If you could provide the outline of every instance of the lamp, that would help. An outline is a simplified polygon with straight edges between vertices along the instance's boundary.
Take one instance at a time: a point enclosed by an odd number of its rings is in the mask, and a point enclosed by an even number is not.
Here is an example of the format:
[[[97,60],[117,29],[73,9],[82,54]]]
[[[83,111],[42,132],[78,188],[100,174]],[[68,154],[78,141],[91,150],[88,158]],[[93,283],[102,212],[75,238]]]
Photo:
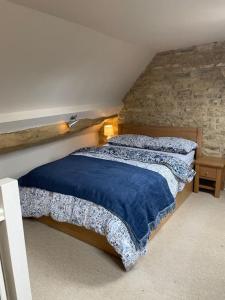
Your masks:
[[[111,138],[114,134],[113,126],[111,125],[104,125],[104,134],[107,138],[107,140]]]
[[[77,119],[77,115],[73,115],[75,116],[71,116],[70,121],[67,123],[69,128],[71,128],[75,126],[78,121]]]

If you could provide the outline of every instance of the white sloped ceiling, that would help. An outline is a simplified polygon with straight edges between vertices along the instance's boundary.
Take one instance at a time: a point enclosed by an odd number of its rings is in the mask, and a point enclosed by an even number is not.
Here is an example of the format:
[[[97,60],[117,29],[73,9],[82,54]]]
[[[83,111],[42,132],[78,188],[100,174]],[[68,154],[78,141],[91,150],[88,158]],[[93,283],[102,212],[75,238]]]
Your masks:
[[[189,0],[185,1],[177,0],[53,0],[0,0],[0,35],[1,39],[0,48],[1,52],[0,57],[1,62],[0,77],[0,99],[1,103],[0,120],[2,113],[10,113],[18,111],[48,109],[54,108],[56,111],[74,106],[74,110],[82,111],[84,107],[89,107],[120,104],[124,95],[143,69],[157,51],[166,50],[225,39],[225,0]]]
[[[121,99],[152,56],[148,49],[114,38],[77,24],[4,0],[0,0],[0,111],[0,123],[2,122],[31,118],[67,113],[79,112],[95,109],[104,110],[104,107],[116,106],[121,104]]]
[[[49,1],[43,0],[11,0],[13,1],[65,19],[70,21],[79,23],[116,38],[159,50],[164,50],[197,44],[205,43],[218,40],[225,39],[224,29],[225,27],[225,0],[125,0],[53,0]]]

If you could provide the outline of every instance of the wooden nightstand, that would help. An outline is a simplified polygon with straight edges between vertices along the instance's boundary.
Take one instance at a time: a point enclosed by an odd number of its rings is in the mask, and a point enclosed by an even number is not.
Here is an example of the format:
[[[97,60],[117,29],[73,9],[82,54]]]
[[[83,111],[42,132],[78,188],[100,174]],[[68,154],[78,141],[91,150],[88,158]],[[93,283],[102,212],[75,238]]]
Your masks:
[[[199,192],[199,188],[205,189],[207,190],[214,191],[215,198],[216,197],[220,197],[220,190],[225,188],[224,187],[225,171],[224,172],[225,160],[222,158],[218,158],[206,156],[203,156],[196,160],[195,165],[196,174],[195,178],[194,187],[194,192]]]

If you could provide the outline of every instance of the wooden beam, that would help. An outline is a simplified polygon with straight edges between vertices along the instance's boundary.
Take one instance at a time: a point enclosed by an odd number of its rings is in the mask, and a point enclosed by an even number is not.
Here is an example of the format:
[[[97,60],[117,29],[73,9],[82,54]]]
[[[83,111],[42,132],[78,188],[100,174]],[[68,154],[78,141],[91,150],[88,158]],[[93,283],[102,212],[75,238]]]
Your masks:
[[[6,133],[0,134],[0,154],[6,153],[17,150],[54,141],[63,138],[73,135],[87,128],[100,124],[107,119],[113,118],[118,115],[111,115],[111,116],[95,118],[96,119],[83,119],[79,120],[73,128],[69,128],[66,122],[61,122],[63,123],[49,125],[23,130],[16,132]]]

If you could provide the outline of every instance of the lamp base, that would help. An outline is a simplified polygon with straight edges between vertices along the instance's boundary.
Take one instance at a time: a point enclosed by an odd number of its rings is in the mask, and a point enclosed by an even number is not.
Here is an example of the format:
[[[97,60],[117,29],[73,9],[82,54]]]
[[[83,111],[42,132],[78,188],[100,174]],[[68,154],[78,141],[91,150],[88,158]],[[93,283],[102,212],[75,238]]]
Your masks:
[[[106,139],[108,140],[112,138],[114,136],[107,136]]]

